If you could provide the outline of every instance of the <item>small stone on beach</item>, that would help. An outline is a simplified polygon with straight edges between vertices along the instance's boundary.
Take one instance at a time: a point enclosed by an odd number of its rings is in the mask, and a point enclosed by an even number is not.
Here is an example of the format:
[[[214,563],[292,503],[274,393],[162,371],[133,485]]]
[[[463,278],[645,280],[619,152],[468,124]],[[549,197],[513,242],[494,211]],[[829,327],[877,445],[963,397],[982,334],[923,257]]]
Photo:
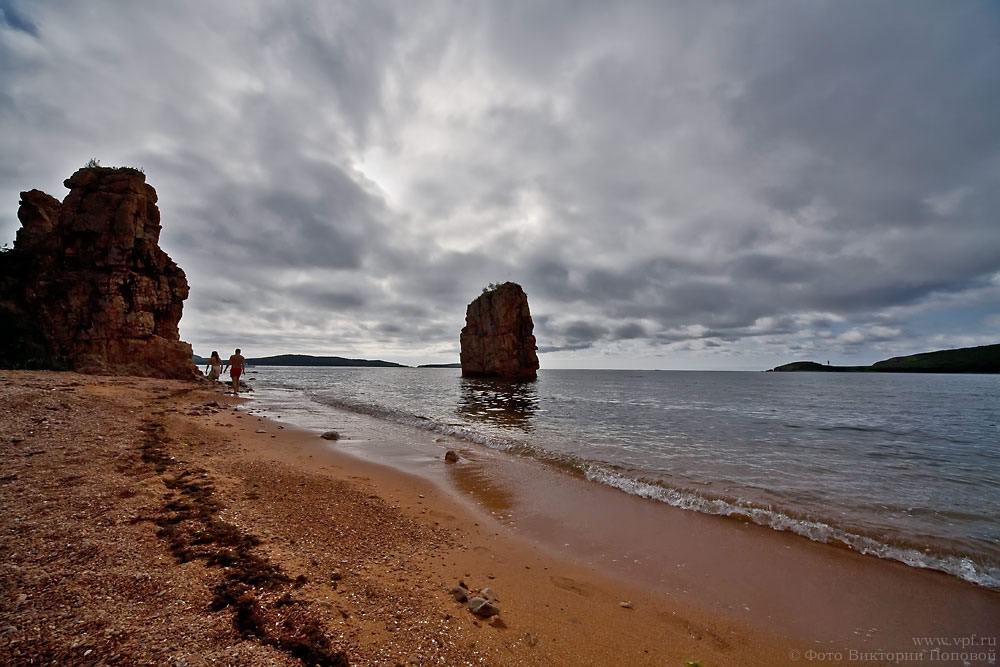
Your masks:
[[[629,601],[623,601],[619,603],[620,607],[627,609],[632,609],[633,607],[631,602]]]
[[[337,431],[331,430],[324,432],[320,437],[327,440],[340,440],[340,435]]]
[[[458,454],[453,450],[448,450],[445,455],[445,462],[450,463],[454,463],[458,462],[459,458]]]
[[[500,610],[497,606],[492,604],[482,597],[473,597],[468,603],[470,611],[480,617],[487,618],[499,614]]]

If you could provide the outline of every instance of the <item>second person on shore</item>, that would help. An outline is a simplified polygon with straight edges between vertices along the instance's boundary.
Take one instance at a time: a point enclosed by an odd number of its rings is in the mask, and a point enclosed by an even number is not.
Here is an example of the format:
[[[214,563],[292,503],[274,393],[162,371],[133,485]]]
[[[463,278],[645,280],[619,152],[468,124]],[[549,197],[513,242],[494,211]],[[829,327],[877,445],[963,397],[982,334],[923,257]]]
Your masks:
[[[225,366],[230,369],[230,375],[232,379],[232,386],[234,395],[239,393],[239,379],[244,370],[245,364],[245,358],[241,355],[241,351],[238,347]]]

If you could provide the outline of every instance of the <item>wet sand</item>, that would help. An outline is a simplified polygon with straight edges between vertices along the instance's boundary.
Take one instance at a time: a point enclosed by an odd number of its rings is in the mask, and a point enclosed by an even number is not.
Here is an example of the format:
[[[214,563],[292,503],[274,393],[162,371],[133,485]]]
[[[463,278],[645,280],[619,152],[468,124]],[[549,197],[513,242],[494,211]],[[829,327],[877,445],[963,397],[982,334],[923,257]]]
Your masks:
[[[915,650],[912,637],[996,637],[999,596],[954,579],[733,521],[661,506],[493,452],[465,449],[460,463],[449,466],[415,441],[430,436],[344,414],[345,440],[329,444],[314,433],[251,414],[210,385],[128,378],[97,378],[67,373],[0,372],[0,424],[3,575],[0,585],[0,661],[114,664],[300,664],[300,658],[331,664],[342,654],[353,664],[637,664],[772,665],[809,663],[810,651],[841,653],[825,663],[880,664],[879,650]],[[490,587],[498,596],[499,617],[479,620],[447,592],[461,580],[474,590]],[[871,659],[854,659],[849,650],[866,651]]]

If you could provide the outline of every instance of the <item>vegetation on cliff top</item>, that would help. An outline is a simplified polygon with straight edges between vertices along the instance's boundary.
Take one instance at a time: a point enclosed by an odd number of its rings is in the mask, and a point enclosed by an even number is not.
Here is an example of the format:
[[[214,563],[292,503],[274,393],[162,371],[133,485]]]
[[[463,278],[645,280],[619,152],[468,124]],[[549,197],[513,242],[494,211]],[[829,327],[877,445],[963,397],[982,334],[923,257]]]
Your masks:
[[[810,371],[817,372],[902,372],[925,373],[1000,373],[1000,344],[929,352],[893,358],[877,362],[870,366],[829,366],[810,361],[794,362],[776,367],[772,370],[778,372]]]
[[[138,168],[129,166],[102,166],[97,158],[91,158],[83,167],[89,169],[93,168],[105,170],[119,171],[135,175],[145,175],[143,168],[139,167]]]
[[[482,295],[487,295],[492,294],[509,285],[517,288],[522,289],[519,284],[509,281],[501,283],[492,282],[490,283],[482,289]]]

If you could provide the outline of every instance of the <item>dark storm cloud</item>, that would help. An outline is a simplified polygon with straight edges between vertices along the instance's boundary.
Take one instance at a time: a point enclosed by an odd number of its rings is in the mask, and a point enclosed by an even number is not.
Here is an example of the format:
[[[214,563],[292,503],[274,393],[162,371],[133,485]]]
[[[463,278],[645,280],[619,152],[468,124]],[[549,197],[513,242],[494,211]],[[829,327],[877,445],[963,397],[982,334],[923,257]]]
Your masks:
[[[356,310],[365,306],[366,302],[360,295],[353,293],[344,293],[324,290],[315,286],[311,286],[305,291],[304,300],[318,307],[326,309],[332,309],[337,311]]]
[[[619,327],[614,330],[615,337],[626,340],[630,339],[643,338],[648,334],[642,325],[635,323],[630,323]]]
[[[37,27],[18,12],[16,8],[9,2],[0,2],[0,24],[4,24],[15,30],[21,31],[33,37],[38,37]]]
[[[250,257],[256,266],[283,266],[357,268],[369,240],[381,238],[385,233],[369,207],[377,208],[378,204],[371,202],[338,169],[323,169],[322,192],[312,193],[285,189],[294,184],[285,184],[278,180],[248,187],[232,186],[210,193],[202,207],[185,207],[182,214],[204,222],[197,232],[197,240],[218,257],[234,263]],[[184,241],[196,241],[193,235]]]
[[[488,283],[515,279],[528,293],[541,352],[632,356],[711,351],[734,356],[825,349],[850,350],[996,338],[996,321],[982,315],[1000,300],[1000,120],[1000,12],[992,3],[860,2],[666,3],[662,2],[332,3],[38,3],[0,1],[0,193],[2,238],[14,239],[17,191],[38,187],[62,198],[61,181],[88,159],[142,166],[160,195],[163,246],[186,271],[192,286],[181,333],[200,347],[228,344],[232,326],[256,348],[452,361],[467,303]]]
[[[761,145],[783,141],[798,142],[815,150],[828,160],[830,178],[847,177],[846,171],[861,168],[854,176],[860,181],[877,174],[873,183],[850,183],[878,201],[880,194],[891,207],[894,197],[907,197],[906,179],[931,189],[977,177],[983,162],[995,160],[1000,131],[989,102],[1000,102],[1000,75],[995,66],[1000,50],[996,37],[999,22],[996,7],[982,2],[946,8],[931,2],[910,3],[905,12],[891,3],[852,2],[787,4],[779,21],[758,21],[744,61],[750,83],[731,109],[737,123],[749,130],[747,137]],[[892,167],[894,171],[875,172],[882,167]]]

